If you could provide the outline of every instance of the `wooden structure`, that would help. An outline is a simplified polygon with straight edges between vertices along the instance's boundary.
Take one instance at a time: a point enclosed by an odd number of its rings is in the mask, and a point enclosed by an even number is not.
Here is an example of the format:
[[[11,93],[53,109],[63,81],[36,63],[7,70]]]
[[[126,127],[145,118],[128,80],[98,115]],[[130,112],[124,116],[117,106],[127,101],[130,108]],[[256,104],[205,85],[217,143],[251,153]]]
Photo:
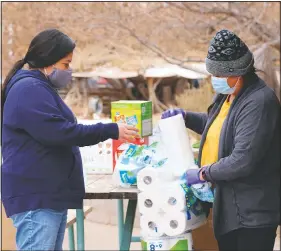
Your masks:
[[[85,118],[89,118],[91,112],[89,108],[89,100],[93,97],[98,97],[102,100],[103,106],[103,111],[106,115],[110,113],[110,102],[122,99],[127,99],[130,95],[129,90],[126,85],[126,79],[133,77],[137,77],[139,74],[136,72],[125,72],[115,68],[110,68],[104,70],[104,69],[91,72],[83,72],[73,73],[73,78],[74,80],[70,86],[66,89],[60,90],[60,94],[65,101],[73,110],[77,114]],[[88,79],[101,78],[106,79],[106,85],[95,86],[93,87],[88,84]],[[79,114],[79,112],[82,111],[82,114]]]
[[[192,70],[185,69],[180,67],[176,65],[166,65],[162,67],[155,67],[146,69],[144,73],[144,77],[147,81],[148,92],[149,94],[149,99],[152,101],[153,105],[154,112],[161,112],[167,109],[169,104],[172,100],[171,93],[172,93],[171,89],[172,85],[165,86],[165,91],[163,92],[165,97],[163,99],[164,103],[160,101],[156,94],[156,90],[157,88],[163,80],[168,78],[175,79],[175,84],[177,84],[180,80],[185,79],[206,79],[209,75],[206,70],[204,72],[202,69]],[[194,65],[192,69],[195,69]]]
[[[154,112],[158,113],[172,106],[178,106],[174,96],[184,92],[185,89],[191,88],[190,81],[197,79],[205,80],[209,79],[210,75],[207,71],[204,63],[189,63],[181,67],[177,65],[169,64],[164,64],[157,66],[151,66],[144,70],[136,71],[124,71],[118,68],[103,68],[90,72],[78,72],[73,74],[74,81],[69,87],[60,91],[60,93],[68,105],[73,109],[74,113],[80,117],[87,118],[92,118],[93,111],[89,107],[89,101],[94,97],[98,97],[103,105],[103,114],[110,115],[110,105],[112,101],[121,100],[151,100],[153,103],[153,108]],[[276,71],[273,65],[273,56],[271,47],[264,45],[254,52],[255,62],[255,67],[265,73],[258,72],[258,74],[275,92],[280,100],[280,81],[277,77]],[[95,78],[103,78],[107,85],[103,85],[92,87],[89,85],[89,81]]]
[[[110,102],[123,99],[126,100],[149,100],[153,101],[155,112],[160,112],[166,109],[170,105],[176,105],[174,97],[176,93],[183,92],[184,88],[189,88],[190,84],[187,80],[196,79],[206,79],[208,75],[206,71],[201,67],[190,66],[193,70],[188,70],[175,65],[170,64],[159,67],[151,67],[141,72],[133,71],[123,71],[117,68],[100,69],[90,72],[81,72],[73,73],[74,82],[69,87],[60,91],[61,96],[77,115],[86,118],[90,118],[89,101],[92,97],[98,97],[102,100],[103,106],[103,113],[108,114],[110,113]],[[104,78],[107,84],[93,87],[89,84],[89,80],[95,78]],[[79,114],[78,108],[83,112]]]

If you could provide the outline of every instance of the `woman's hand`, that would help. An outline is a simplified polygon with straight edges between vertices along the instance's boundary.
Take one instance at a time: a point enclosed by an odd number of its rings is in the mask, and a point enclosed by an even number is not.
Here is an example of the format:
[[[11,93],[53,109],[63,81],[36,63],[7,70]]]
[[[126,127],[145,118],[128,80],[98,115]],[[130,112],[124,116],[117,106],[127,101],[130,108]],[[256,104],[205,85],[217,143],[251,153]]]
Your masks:
[[[170,117],[175,116],[179,114],[181,114],[185,120],[185,111],[182,109],[170,109],[162,113],[161,119],[165,119]]]
[[[203,168],[202,166],[199,173],[199,177],[201,181],[206,181],[204,177],[203,173],[207,168],[207,166],[203,166]]]
[[[201,181],[205,181],[202,174],[203,170],[201,168],[199,174],[199,178]]]
[[[181,178],[186,180],[186,184],[188,185],[192,185],[202,183],[206,182],[205,181],[202,176],[202,169],[193,168],[195,169],[190,169],[186,171],[186,173],[182,176],[183,177]]]
[[[124,141],[132,142],[135,138],[139,138],[138,131],[140,131],[136,128],[132,126],[124,124],[118,124],[119,132],[119,140]]]

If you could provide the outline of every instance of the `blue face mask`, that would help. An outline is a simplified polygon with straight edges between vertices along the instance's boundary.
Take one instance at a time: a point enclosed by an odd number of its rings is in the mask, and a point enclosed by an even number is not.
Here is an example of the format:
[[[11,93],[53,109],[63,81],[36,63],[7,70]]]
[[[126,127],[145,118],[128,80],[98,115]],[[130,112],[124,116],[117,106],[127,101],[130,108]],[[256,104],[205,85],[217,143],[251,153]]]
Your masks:
[[[65,87],[71,82],[72,78],[72,69],[70,68],[66,70],[61,70],[54,67],[54,68],[50,75],[48,75],[48,77],[50,81],[54,87],[60,89]],[[46,70],[45,73],[46,75]]]
[[[213,77],[212,75],[211,80],[212,86],[216,93],[223,94],[233,94],[235,90],[235,88],[236,84],[234,87],[230,88],[227,82],[227,78],[221,78]]]

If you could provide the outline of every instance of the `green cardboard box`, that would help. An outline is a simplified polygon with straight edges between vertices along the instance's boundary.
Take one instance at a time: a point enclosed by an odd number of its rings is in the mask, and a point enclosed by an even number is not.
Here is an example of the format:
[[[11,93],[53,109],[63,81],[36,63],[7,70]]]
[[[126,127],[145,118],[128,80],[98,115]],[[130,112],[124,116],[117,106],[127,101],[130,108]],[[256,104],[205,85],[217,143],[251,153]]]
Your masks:
[[[153,129],[152,120],[152,102],[150,101],[133,101],[119,100],[121,101],[112,102],[111,105],[111,111],[112,121],[118,123],[126,123],[126,124],[134,126],[139,129],[139,133],[141,138],[145,137],[153,135],[152,134]]]

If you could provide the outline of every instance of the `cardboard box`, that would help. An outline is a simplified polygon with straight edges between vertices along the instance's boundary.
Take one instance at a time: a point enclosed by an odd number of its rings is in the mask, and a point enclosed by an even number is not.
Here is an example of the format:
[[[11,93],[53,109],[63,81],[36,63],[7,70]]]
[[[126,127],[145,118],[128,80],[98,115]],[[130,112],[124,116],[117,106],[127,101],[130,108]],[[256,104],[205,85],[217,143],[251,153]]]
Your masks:
[[[96,145],[81,147],[80,148],[81,155],[82,159],[83,168],[86,173],[89,174],[112,174],[113,172],[113,141],[112,139],[108,139],[107,141],[101,142]],[[78,123],[88,125],[92,125],[98,123],[111,123],[111,122],[110,118],[105,120],[78,120]]]
[[[152,102],[150,101],[125,101],[121,100],[121,101],[112,102],[111,105],[111,109],[112,121],[118,123],[126,123],[126,124],[134,126],[139,129],[139,133],[141,138],[146,137],[152,135],[153,126],[152,125]]]
[[[119,140],[113,140],[113,170],[116,164],[116,162],[118,158],[121,154],[124,151],[121,149],[118,150],[118,148],[123,144],[125,143]],[[149,143],[149,138],[147,137],[143,137],[145,138],[138,139],[134,139],[132,143],[136,145],[148,145]]]
[[[206,224],[202,226],[197,229],[193,230],[192,233],[194,249],[199,251],[212,250],[218,250],[218,247],[217,242],[214,236],[213,229],[212,213],[212,209],[211,208],[210,213],[207,219],[207,224]]]

